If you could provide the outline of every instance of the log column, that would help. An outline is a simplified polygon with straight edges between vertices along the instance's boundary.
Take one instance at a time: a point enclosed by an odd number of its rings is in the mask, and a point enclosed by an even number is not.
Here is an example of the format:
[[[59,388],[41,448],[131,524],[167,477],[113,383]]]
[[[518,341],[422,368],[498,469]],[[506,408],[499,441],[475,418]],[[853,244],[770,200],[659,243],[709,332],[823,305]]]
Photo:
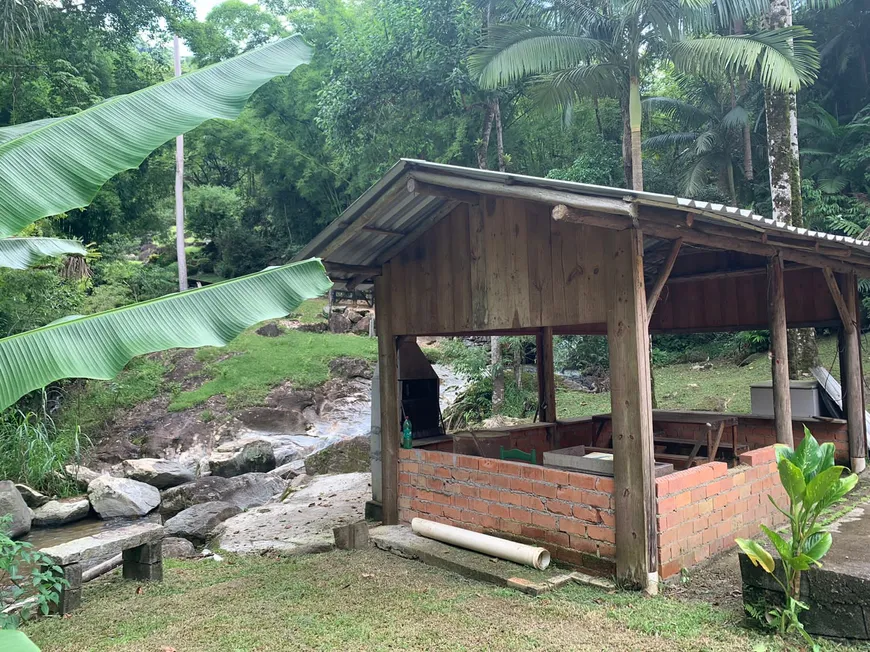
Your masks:
[[[768,297],[771,349],[772,383],[774,419],[777,442],[794,448],[790,395],[790,386],[788,362],[786,314],[782,257],[778,254],[769,259],[767,271],[768,277]]]
[[[847,428],[849,445],[850,467],[857,474],[865,469],[867,452],[865,428],[865,407],[861,359],[860,338],[857,296],[857,280],[855,274],[844,274],[841,278],[842,296],[848,318],[843,320],[843,348],[840,359],[841,365],[841,377],[843,392],[843,407],[848,421]]]
[[[374,279],[378,344],[379,390],[381,422],[382,496],[383,524],[394,525],[398,524],[398,452],[400,445],[400,410],[398,390],[398,367],[397,340],[393,329],[390,264],[386,263],[383,267],[382,275]]]
[[[538,400],[540,408],[540,422],[555,422],[557,418],[556,413],[553,344],[553,327],[546,327],[536,336],[536,354],[538,389]]]
[[[657,539],[653,447],[653,434],[649,353],[649,338],[647,332],[647,307],[643,271],[643,234],[634,228],[612,233],[609,282],[609,287],[601,288],[608,293],[607,329],[611,378],[611,395],[614,462],[617,579],[622,585],[654,592],[657,588]]]

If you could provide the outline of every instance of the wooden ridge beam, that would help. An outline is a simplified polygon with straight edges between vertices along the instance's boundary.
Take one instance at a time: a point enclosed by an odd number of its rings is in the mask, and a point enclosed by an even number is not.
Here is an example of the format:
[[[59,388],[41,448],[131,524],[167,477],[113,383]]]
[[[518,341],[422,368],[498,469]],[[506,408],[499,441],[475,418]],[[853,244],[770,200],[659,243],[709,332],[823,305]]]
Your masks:
[[[469,191],[473,193],[520,199],[553,205],[563,204],[574,208],[630,217],[637,216],[637,206],[633,201],[580,195],[574,193],[531,186],[486,181],[420,171],[413,171],[411,174],[414,179],[434,186]]]
[[[368,278],[372,278],[381,275],[383,269],[379,266],[350,265],[323,260],[323,264],[327,271],[355,276],[364,276]]]
[[[669,278],[683,242],[682,237],[674,240],[670,251],[660,270],[647,300],[647,323],[650,320],[661,293]]]
[[[442,186],[435,185],[421,181],[411,176],[406,183],[407,191],[412,194],[437,197],[442,198],[449,199],[465,203],[476,204],[480,202],[480,194],[471,191]]]
[[[382,235],[403,237],[408,234],[406,232],[389,229],[370,225],[362,226],[362,230],[369,232],[378,234]]]

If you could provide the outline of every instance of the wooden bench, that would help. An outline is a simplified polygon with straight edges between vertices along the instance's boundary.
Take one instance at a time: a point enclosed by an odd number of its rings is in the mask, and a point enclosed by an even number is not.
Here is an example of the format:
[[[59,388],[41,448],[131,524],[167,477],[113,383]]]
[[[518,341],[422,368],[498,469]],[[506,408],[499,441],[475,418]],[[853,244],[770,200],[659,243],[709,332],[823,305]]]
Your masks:
[[[43,549],[41,552],[51,558],[56,565],[60,566],[69,586],[62,589],[59,601],[52,609],[53,613],[66,614],[77,608],[81,602],[83,565],[87,562],[123,554],[123,578],[141,581],[161,581],[163,577],[162,546],[165,530],[163,526],[152,522],[146,522],[104,531],[97,534],[76,539],[63,544]]]

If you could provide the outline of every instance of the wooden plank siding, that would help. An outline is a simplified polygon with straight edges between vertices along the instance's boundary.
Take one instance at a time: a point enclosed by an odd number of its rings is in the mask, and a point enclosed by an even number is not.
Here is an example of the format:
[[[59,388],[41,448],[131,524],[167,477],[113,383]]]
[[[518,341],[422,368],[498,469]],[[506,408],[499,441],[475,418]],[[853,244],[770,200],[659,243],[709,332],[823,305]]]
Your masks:
[[[551,206],[522,200],[481,196],[480,203],[463,203],[392,259],[391,292],[394,298],[393,316],[396,335],[470,334],[477,332],[534,334],[539,328],[551,326],[557,334],[604,334],[606,330],[606,268],[612,230],[551,219]],[[768,329],[766,259],[732,251],[701,251],[684,247],[662,292],[648,326],[652,333]],[[839,316],[820,268],[786,268],[784,275],[788,325],[839,325]],[[760,273],[732,273],[744,269],[761,269]],[[690,280],[684,277],[706,275]]]
[[[473,331],[514,330],[583,323],[602,323],[606,319],[603,285],[604,252],[602,242],[610,239],[607,231],[593,227],[553,223],[548,205],[487,197],[480,204],[460,204],[424,236],[393,259],[391,280],[394,302],[394,328],[397,335],[462,333]]]

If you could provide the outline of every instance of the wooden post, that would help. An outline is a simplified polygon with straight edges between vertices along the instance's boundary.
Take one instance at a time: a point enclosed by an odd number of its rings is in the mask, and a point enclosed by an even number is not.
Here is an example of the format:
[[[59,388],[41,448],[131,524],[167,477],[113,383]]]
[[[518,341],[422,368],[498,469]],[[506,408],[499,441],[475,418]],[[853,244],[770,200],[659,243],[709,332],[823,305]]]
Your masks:
[[[783,260],[778,254],[769,259],[768,270],[768,297],[771,347],[772,383],[774,418],[777,443],[785,444],[794,447],[790,397],[790,384],[788,368],[787,333],[783,269]]]
[[[860,332],[858,328],[857,300],[857,280],[854,274],[846,274],[841,277],[842,301],[848,317],[844,322],[842,335],[843,347],[840,359],[841,365],[840,373],[843,392],[843,407],[846,415],[849,446],[850,468],[857,473],[863,471],[866,464],[867,449],[866,445],[864,396],[860,354]]]
[[[536,337],[536,353],[538,388],[538,400],[540,408],[540,421],[553,423],[557,421],[556,408],[553,349],[553,327],[545,327]]]
[[[647,305],[643,272],[643,234],[634,229],[613,233],[608,293],[607,332],[610,355],[612,424],[614,459],[616,546],[617,579],[623,585],[653,592],[657,591],[657,568],[658,564],[651,391],[646,309]]]
[[[390,263],[385,263],[382,275],[374,279],[377,325],[380,405],[381,417],[382,500],[383,520],[384,525],[398,525],[398,451],[400,444],[400,415],[398,391],[398,361],[396,339],[393,329]]]

